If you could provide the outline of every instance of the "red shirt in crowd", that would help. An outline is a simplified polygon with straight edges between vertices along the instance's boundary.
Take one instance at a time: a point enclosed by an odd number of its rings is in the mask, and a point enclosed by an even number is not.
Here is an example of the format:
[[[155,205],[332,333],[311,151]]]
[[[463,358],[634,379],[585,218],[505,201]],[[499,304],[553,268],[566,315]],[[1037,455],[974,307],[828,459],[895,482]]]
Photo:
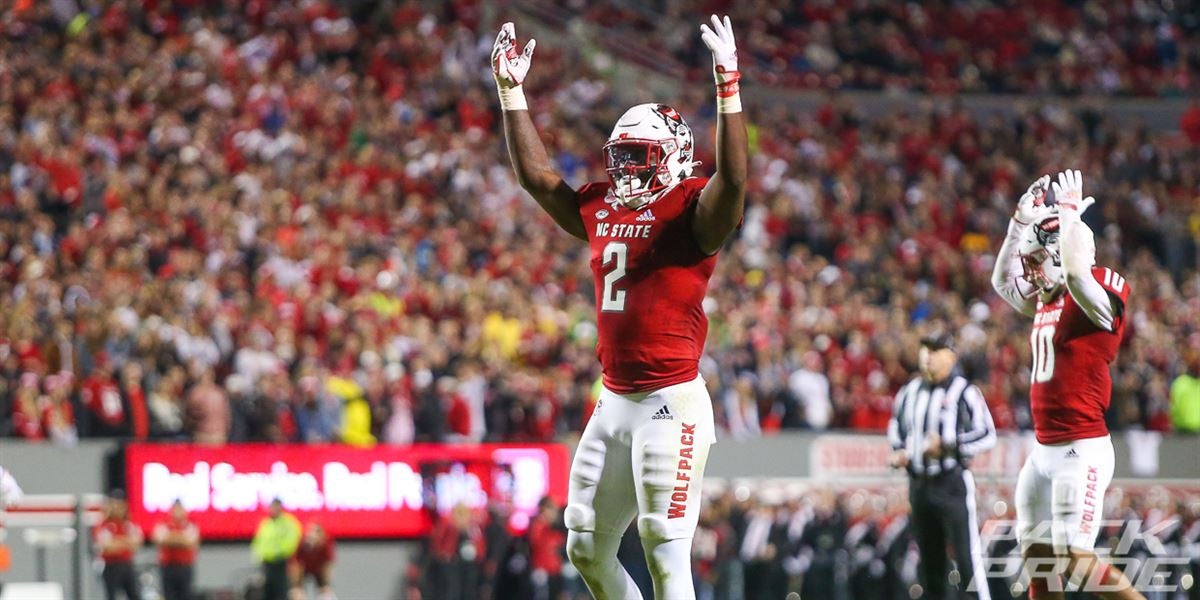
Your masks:
[[[119,388],[113,378],[103,376],[97,373],[85,380],[81,392],[82,403],[98,418],[109,426],[119,426],[124,420],[124,409]]]
[[[333,540],[326,535],[317,542],[313,542],[307,536],[297,549],[294,559],[300,567],[303,574],[317,576],[321,575],[325,566],[331,564],[335,557],[335,548]]]
[[[148,407],[143,389],[140,384],[134,384],[125,386],[125,396],[128,402],[131,415],[132,433],[134,438],[138,440],[146,440],[149,436],[150,421]]]
[[[437,520],[430,534],[429,541],[430,554],[436,562],[449,562],[457,558],[464,558],[461,553],[462,546],[469,543],[474,547],[475,553],[474,561],[481,561],[484,555],[486,547],[482,529],[473,523],[457,522],[454,515],[444,515]],[[467,517],[459,517],[465,521]]]
[[[46,438],[46,433],[43,427],[39,405],[44,402],[34,389],[33,393],[22,389],[13,405],[12,422],[14,431],[19,437],[29,440],[40,440]]]
[[[565,534],[540,517],[532,520],[528,533],[530,552],[530,563],[533,570],[541,570],[552,576],[561,574],[562,560],[559,550],[565,543]]]
[[[140,527],[131,521],[106,518],[93,530],[93,538],[99,549],[102,560],[106,563],[125,563],[132,562],[136,546],[140,545],[143,538],[143,533]],[[111,549],[108,543],[119,537],[125,537],[131,542],[118,549]]]
[[[169,519],[155,526],[154,538],[159,550],[158,556],[160,565],[194,565],[197,549],[195,544],[187,545],[174,545],[164,543],[165,538],[172,534],[185,534],[189,539],[199,541],[199,528],[193,523],[187,520],[179,521],[173,518]]]
[[[1184,113],[1181,118],[1180,127],[1186,138],[1194,145],[1200,145],[1200,103],[1194,102]]]

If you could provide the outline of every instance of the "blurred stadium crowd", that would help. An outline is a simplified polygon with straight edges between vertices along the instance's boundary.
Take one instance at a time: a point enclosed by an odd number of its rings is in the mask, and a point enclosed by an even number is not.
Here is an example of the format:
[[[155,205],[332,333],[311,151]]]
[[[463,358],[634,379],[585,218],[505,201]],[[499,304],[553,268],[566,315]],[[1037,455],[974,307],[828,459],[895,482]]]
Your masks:
[[[564,21],[579,18],[606,30],[601,43],[617,57],[707,82],[709,55],[694,32],[696,15],[729,13],[744,43],[740,50],[741,66],[749,80],[761,85],[949,93],[1092,94],[1163,97],[1183,95],[1196,90],[1200,55],[1200,7],[1194,0],[1163,2],[1042,2],[985,0],[981,2],[793,2],[785,0],[682,2],[666,1],[591,3],[575,0],[564,3],[536,0],[526,3],[553,19]]]
[[[8,4],[0,18],[0,434],[69,443],[79,437],[124,436],[142,439],[343,441],[355,444],[456,440],[546,440],[581,429],[598,375],[587,248],[557,231],[518,188],[506,161],[486,58],[494,30],[477,3],[362,2],[353,15],[325,2],[218,2],[150,0],[96,3],[80,14],[58,12],[67,2]],[[1128,340],[1115,376],[1111,426],[1172,429],[1172,380],[1200,374],[1200,104],[1192,104],[1176,133],[1154,133],[1135,123],[1113,121],[1096,107],[1022,104],[1013,117],[975,117],[953,102],[926,101],[871,119],[833,92],[816,113],[765,108],[754,112],[752,185],[746,224],[719,264],[706,305],[712,325],[702,369],[710,383],[723,435],[736,438],[794,427],[882,430],[893,393],[913,368],[919,324],[936,318],[956,328],[964,369],[981,385],[1000,429],[1027,428],[1027,325],[990,292],[992,254],[1019,194],[1036,174],[1067,165],[1082,168],[1099,201],[1089,214],[1103,261],[1121,268],[1135,290]],[[976,65],[980,89],[1163,94],[1195,88],[1196,24],[1152,15],[1133,2],[1128,11],[1066,11],[1020,2],[1019,23],[997,24],[983,11],[947,7],[947,18],[906,5],[899,15],[832,8],[792,15],[781,1],[734,7],[763,80],[780,60],[798,78],[839,75],[844,86],[942,88],[917,76],[945,74],[969,91],[962,38],[996,40],[992,63]],[[623,106],[589,53],[544,43],[528,86],[531,107],[561,171],[575,184],[604,177],[598,149]],[[702,140],[711,138],[714,109],[705,85],[673,101]],[[1200,430],[1199,386],[1176,409],[1176,429]],[[1100,70],[1061,77],[1060,68],[1095,52]],[[689,42],[668,48],[680,60],[707,70],[684,26]],[[801,40],[781,29],[782,18],[818,21]],[[975,31],[1019,27],[1026,48]],[[648,23],[631,9],[610,26],[636,33]],[[900,62],[847,71],[884,54]]]
[[[783,598],[793,591],[802,597],[835,600],[906,600],[916,596],[918,556],[907,523],[909,515],[908,499],[902,488],[816,489],[800,494],[767,494],[744,487],[707,495],[693,546],[693,572],[698,600],[746,600]],[[546,524],[561,522],[550,503],[525,535],[513,539],[499,523],[503,515],[461,512],[441,523],[421,559],[409,568],[410,598],[454,599],[511,597],[573,600],[591,598],[563,554],[563,533]],[[1109,490],[1105,519],[1096,547],[1110,550],[1114,559],[1157,560],[1160,584],[1181,589],[1181,582],[1200,580],[1200,497],[1196,490],[1141,486],[1128,488],[1118,485]],[[1015,509],[1003,499],[1012,497],[1008,487],[982,486],[980,498],[984,551],[996,562],[988,569],[995,574],[1008,573],[999,561],[1017,551],[1012,532]],[[636,534],[631,530],[621,544],[622,563],[644,590],[651,584]],[[989,577],[989,588],[994,598],[1026,597],[1015,577]],[[1195,585],[1182,585],[1182,591],[1153,596],[1156,600],[1185,600],[1200,597]],[[451,550],[466,544],[478,552],[458,553]]]

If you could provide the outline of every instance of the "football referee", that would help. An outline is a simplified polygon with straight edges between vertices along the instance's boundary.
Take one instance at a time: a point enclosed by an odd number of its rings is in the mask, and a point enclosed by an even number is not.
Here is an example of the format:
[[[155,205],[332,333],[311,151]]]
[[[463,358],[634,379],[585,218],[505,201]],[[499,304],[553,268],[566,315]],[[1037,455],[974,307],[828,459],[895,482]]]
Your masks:
[[[977,519],[974,480],[967,466],[971,457],[995,444],[996,437],[993,422],[981,392],[955,369],[957,361],[950,334],[940,333],[922,339],[919,357],[920,374],[898,391],[888,429],[888,437],[893,449],[891,461],[893,467],[906,469],[910,477],[909,495],[912,513],[911,527],[920,552],[919,573],[926,599],[969,598],[990,599],[986,580],[969,586],[975,573],[985,573]],[[953,547],[957,574],[949,568],[947,544]]]

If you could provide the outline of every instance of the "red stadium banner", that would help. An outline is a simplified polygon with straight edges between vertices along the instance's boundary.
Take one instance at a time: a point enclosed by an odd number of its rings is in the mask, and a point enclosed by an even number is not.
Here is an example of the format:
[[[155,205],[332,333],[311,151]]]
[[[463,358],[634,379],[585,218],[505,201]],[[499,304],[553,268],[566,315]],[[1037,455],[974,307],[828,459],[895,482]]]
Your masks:
[[[811,476],[821,478],[857,477],[863,478],[884,477],[903,473],[889,467],[890,444],[883,436],[843,434],[821,434],[814,440],[809,450]],[[1033,435],[1003,435],[998,437],[996,446],[971,459],[971,468],[976,476],[997,477],[1015,477],[1034,445]]]
[[[491,502],[511,506],[510,529],[522,532],[545,494],[564,502],[567,494],[568,451],[565,446],[511,444],[379,446],[368,449],[337,445],[293,445],[237,444],[216,447],[166,444],[130,444],[125,451],[127,492],[132,518],[146,530],[162,520],[176,498],[182,501],[205,539],[250,539],[273,498],[280,498],[285,508],[305,523],[318,522],[337,538],[383,538],[424,536],[431,530],[434,512],[445,514],[458,504],[484,510]]]

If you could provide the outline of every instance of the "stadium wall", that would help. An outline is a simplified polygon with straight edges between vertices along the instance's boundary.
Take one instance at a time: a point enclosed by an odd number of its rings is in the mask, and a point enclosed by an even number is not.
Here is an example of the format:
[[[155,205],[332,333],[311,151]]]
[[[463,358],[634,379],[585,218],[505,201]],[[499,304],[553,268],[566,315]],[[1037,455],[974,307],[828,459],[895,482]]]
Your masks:
[[[73,448],[6,440],[0,442],[0,464],[11,470],[28,494],[71,494],[102,493],[106,491],[106,456],[118,446],[114,442],[86,441]],[[789,433],[740,442],[720,441],[709,458],[707,473],[715,477],[809,477],[822,475],[814,467],[811,454],[814,443],[838,442],[834,449],[847,448],[869,449],[885,442],[881,435],[823,434],[803,432]],[[1200,464],[1195,460],[1200,454],[1200,436],[1165,436],[1144,432],[1114,433],[1114,444],[1118,458],[1115,478],[1148,477],[1177,479],[1200,478]],[[1134,455],[1133,447],[1158,459],[1156,472],[1135,471],[1130,460]],[[1000,435],[1001,446],[1031,444],[1032,435]]]

